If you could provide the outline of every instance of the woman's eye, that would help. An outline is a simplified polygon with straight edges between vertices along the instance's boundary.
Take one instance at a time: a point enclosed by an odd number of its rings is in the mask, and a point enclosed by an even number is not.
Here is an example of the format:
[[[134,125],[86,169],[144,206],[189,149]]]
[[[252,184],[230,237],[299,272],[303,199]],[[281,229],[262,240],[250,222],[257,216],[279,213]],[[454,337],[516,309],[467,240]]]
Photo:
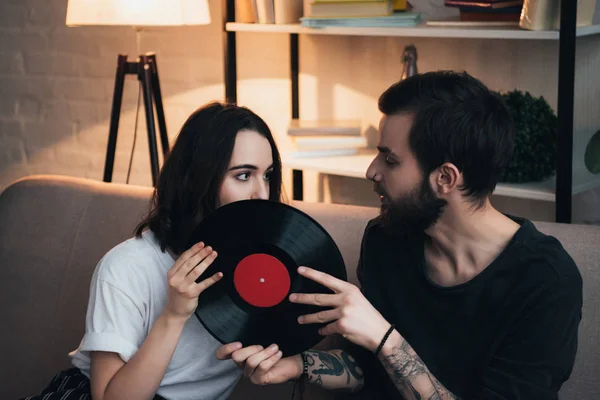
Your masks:
[[[272,176],[272,171],[270,171],[266,173],[265,176],[265,180],[270,181]]]
[[[386,164],[390,165],[394,165],[395,163],[396,162],[389,157],[385,157],[385,160]]]
[[[250,175],[250,173],[246,172],[244,173],[243,173],[236,175],[236,178],[243,181],[247,181],[249,179]]]

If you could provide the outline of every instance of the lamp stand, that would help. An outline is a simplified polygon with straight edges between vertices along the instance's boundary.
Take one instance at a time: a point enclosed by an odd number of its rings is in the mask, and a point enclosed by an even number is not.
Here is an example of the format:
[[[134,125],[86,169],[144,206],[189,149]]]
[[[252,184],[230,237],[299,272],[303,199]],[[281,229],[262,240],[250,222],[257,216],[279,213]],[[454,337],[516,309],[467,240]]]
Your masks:
[[[159,172],[156,132],[153,108],[155,105],[163,154],[166,158],[170,150],[167,134],[165,118],[160,87],[155,53],[148,53],[139,56],[138,60],[134,62],[127,61],[127,55],[118,54],[116,76],[111,113],[111,117],[103,180],[111,183],[114,164],[115,153],[125,77],[129,74],[136,75],[142,86],[147,129],[152,179],[153,186],[156,188]]]

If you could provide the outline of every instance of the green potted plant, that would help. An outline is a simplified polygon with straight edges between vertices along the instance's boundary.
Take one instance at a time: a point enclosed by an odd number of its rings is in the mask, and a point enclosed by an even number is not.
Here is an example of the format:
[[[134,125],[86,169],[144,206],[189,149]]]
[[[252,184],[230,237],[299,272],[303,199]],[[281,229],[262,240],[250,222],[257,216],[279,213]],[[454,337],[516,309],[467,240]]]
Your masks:
[[[532,96],[529,92],[525,92],[518,90],[514,90],[499,94],[506,104],[515,123],[516,132],[514,153],[507,167],[501,177],[501,181],[513,183],[535,182],[547,179],[555,173],[556,163],[556,148],[558,124],[557,116],[544,98]]]
[[[595,133],[587,144],[584,159],[585,165],[589,172],[593,174],[600,174],[600,130]]]

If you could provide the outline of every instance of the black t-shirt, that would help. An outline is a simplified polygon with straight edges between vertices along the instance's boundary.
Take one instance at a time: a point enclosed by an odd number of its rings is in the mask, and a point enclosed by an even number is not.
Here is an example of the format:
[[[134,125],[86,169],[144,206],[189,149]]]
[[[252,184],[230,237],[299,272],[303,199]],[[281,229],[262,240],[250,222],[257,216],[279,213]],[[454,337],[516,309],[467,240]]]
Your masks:
[[[363,238],[358,273],[364,295],[399,332],[413,348],[434,376],[451,392],[463,399],[556,399],[558,390],[571,373],[577,348],[577,336],[582,304],[582,278],[574,262],[556,239],[539,232],[531,222],[511,217],[521,226],[503,252],[485,269],[470,281],[453,287],[441,287],[430,280],[424,268],[424,238],[404,238],[392,237],[373,221],[368,225]],[[355,355],[365,372],[366,392],[374,394],[374,398],[402,398],[379,362],[371,353],[356,350]]]

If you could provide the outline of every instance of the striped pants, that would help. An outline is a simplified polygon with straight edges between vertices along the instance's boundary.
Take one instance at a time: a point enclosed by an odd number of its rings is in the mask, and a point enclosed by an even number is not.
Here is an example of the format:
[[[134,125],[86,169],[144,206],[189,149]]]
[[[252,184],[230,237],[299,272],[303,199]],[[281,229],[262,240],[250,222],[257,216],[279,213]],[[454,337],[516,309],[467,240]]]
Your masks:
[[[48,386],[39,395],[27,397],[20,400],[91,400],[90,383],[89,379],[76,368],[71,368],[60,372],[53,378]]]
[[[90,380],[76,368],[71,368],[60,372],[53,378],[48,386],[38,395],[26,397],[18,400],[92,400],[90,384]],[[166,400],[158,395],[156,395],[153,400]]]

